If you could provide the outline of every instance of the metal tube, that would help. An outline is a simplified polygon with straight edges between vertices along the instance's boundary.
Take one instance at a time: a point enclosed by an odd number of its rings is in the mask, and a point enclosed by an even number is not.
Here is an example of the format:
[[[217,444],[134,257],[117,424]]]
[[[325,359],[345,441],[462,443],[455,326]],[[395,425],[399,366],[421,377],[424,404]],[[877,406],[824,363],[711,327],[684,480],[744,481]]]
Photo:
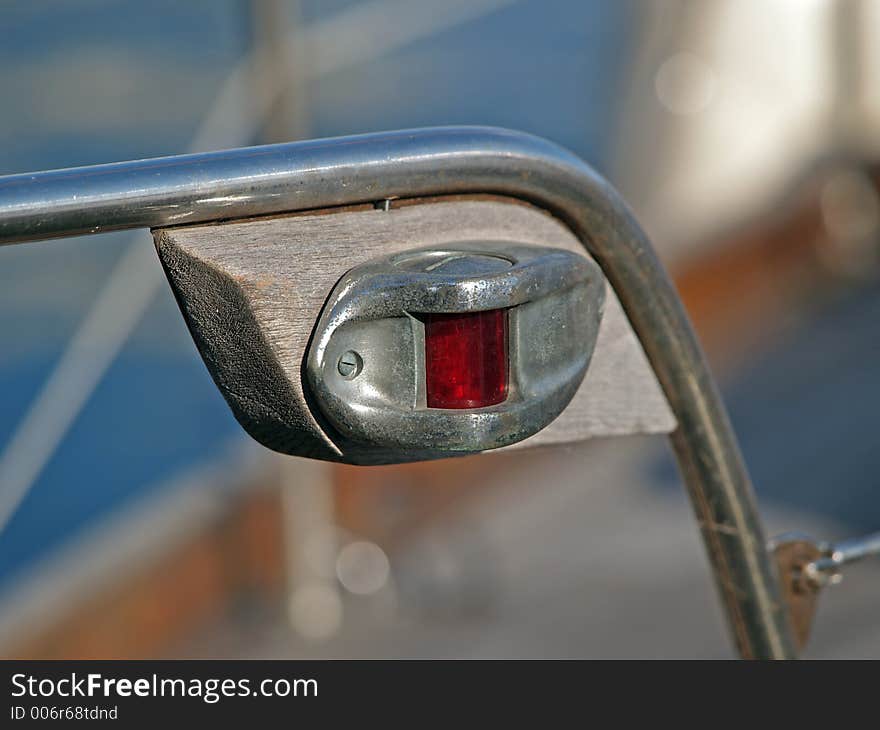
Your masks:
[[[863,537],[853,538],[834,544],[826,555],[817,559],[806,566],[803,571],[819,585],[841,567],[861,560],[865,558],[880,555],[880,531]]]
[[[405,197],[488,193],[522,198],[552,213],[569,226],[600,265],[616,291],[649,358],[679,423],[672,440],[704,539],[735,643],[742,657],[787,658],[796,653],[775,573],[768,555],[752,487],[724,407],[681,302],[652,246],[615,190],[576,156],[542,139],[510,131],[475,127],[455,127],[385,133],[269,146],[22,175],[0,178],[0,244],[131,228],[179,225]]]
[[[880,532],[857,538],[853,538],[836,543],[830,556],[838,565],[843,565],[851,563],[880,554]]]

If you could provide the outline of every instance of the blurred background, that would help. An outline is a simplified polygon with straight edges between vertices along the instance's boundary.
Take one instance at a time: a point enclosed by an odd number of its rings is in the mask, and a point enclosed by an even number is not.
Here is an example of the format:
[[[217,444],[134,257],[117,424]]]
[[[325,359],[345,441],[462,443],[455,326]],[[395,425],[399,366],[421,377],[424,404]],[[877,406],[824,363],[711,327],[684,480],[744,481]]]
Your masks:
[[[880,329],[880,0],[203,0],[196,1],[6,0],[0,9],[0,174],[393,128],[462,123],[512,127],[545,136],[574,150],[609,178],[631,203],[676,279],[723,387],[771,533],[797,529],[830,540],[880,529]],[[696,528],[664,439],[635,437],[515,454],[485,455],[439,463],[360,469],[280,457],[248,441],[210,380],[167,287],[147,232],[5,248],[0,261],[0,656],[35,658],[242,657],[723,657],[731,655]],[[880,657],[880,565],[867,562],[847,570],[845,582],[823,594],[809,657]]]

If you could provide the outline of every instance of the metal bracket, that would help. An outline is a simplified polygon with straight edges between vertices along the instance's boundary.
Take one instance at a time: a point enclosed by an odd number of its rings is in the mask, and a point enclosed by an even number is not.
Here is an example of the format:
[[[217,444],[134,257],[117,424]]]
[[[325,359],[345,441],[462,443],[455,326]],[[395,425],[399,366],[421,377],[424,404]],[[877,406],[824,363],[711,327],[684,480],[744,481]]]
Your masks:
[[[802,651],[807,643],[816,613],[819,593],[825,586],[841,583],[843,576],[840,571],[843,566],[871,556],[880,556],[880,531],[863,537],[851,539],[835,544],[815,541],[808,536],[797,533],[785,533],[771,541],[770,549],[775,558],[782,583],[782,589],[795,639],[798,649]]]

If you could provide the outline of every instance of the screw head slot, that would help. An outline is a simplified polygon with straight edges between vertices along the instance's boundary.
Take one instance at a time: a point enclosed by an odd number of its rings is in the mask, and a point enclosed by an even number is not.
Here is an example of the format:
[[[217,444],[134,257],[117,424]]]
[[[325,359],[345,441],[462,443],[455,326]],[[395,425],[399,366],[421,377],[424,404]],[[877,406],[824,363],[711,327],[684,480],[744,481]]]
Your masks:
[[[363,367],[363,359],[357,352],[350,350],[344,353],[339,359],[337,365],[337,370],[341,376],[348,380],[353,379],[359,375]]]

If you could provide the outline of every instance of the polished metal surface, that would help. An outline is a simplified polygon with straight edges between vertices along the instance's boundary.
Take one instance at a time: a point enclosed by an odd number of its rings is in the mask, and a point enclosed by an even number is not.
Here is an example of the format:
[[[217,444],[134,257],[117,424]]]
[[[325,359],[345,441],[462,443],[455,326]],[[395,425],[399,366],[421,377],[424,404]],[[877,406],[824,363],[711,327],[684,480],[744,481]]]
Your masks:
[[[305,366],[309,385],[323,414],[343,436],[364,443],[431,458],[442,452],[476,452],[510,445],[538,432],[565,410],[584,378],[595,346],[604,305],[605,279],[595,262],[565,250],[506,242],[464,242],[439,249],[415,250],[384,257],[348,271],[335,286],[317,324]],[[425,392],[424,325],[420,315],[494,310],[508,309],[509,335],[509,396],[498,405],[464,410],[427,408]],[[362,366],[352,378],[358,360]]]
[[[743,657],[793,657],[795,650],[775,572],[768,553],[750,481],[725,409],[677,293],[651,245],[616,191],[578,157],[542,139],[506,130],[460,127],[374,134],[0,178],[0,244],[128,228],[166,226],[423,195],[493,193],[523,199],[554,214],[578,236],[611,282],[650,360],[679,424],[671,438],[701,529],[736,646]]]

